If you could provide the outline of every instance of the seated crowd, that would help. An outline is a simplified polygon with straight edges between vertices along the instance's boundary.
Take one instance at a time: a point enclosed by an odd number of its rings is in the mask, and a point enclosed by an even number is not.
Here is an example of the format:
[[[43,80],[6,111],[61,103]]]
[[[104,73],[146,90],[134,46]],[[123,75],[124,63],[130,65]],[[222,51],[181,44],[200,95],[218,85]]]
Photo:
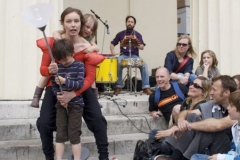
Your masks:
[[[169,124],[168,128],[165,130],[154,129],[149,134],[149,138],[159,140],[160,146],[160,151],[154,160],[170,159],[175,160],[186,160],[190,159],[195,160],[231,160],[240,159],[240,155],[239,141],[240,137],[239,122],[237,122],[240,118],[240,93],[239,89],[240,75],[236,75],[232,77],[228,75],[221,75],[217,67],[218,63],[215,53],[209,49],[202,52],[200,62],[194,74],[193,71],[193,58],[197,55],[192,47],[190,38],[186,35],[182,35],[178,39],[175,50],[167,53],[164,67],[157,68],[155,75],[156,81],[158,88],[149,97],[149,111],[151,116],[156,120],[162,115]]]

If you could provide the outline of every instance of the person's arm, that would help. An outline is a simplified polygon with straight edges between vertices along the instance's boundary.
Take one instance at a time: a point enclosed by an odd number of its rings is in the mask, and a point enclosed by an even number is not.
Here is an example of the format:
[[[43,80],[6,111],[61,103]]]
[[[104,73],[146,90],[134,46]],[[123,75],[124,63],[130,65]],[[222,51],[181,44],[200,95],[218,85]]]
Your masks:
[[[229,116],[222,118],[218,119],[214,118],[211,118],[205,119],[201,121],[191,123],[189,127],[189,129],[194,130],[209,132],[216,132],[221,131],[225,129],[229,128],[234,124],[236,123],[236,120],[231,120]]]
[[[200,116],[201,115],[201,111],[199,109],[195,109],[193,110],[184,110],[180,112],[178,116],[177,125],[179,129],[179,130],[184,131],[188,130],[189,129],[190,121],[189,123],[186,119],[188,114],[194,113]]]
[[[37,46],[41,49],[43,53],[42,55],[42,59],[40,68],[40,72],[42,76],[50,76],[51,74],[50,75],[49,71],[52,72],[49,70],[49,66],[51,62],[51,60],[50,53],[48,51],[45,40],[44,38],[40,39],[36,41]],[[48,40],[50,47],[51,49],[54,42],[54,40],[55,39],[51,38],[46,39]]]
[[[154,101],[155,97],[155,94],[151,94],[148,99],[149,103],[149,109],[148,109],[150,114],[154,119],[158,119],[160,116],[160,112],[159,112],[157,107],[156,106]]]
[[[134,37],[138,40],[136,41],[139,41],[139,45],[136,47],[140,50],[143,50],[146,44],[144,42],[142,36],[139,32],[136,32],[136,37]]]
[[[111,54],[115,54],[114,48],[116,47],[112,44],[110,44],[110,50]]]
[[[91,43],[92,45],[85,50],[84,53],[88,54],[94,52],[99,52],[99,48],[95,43]]]
[[[137,47],[138,49],[143,50],[144,49],[144,45],[143,44],[139,44]]]
[[[56,30],[58,31],[54,31],[53,34],[54,39],[58,40],[56,39],[62,39],[62,34],[66,33],[65,32],[64,30]]]
[[[76,67],[77,71],[76,70],[77,74],[77,79],[72,80],[71,78],[66,77],[66,79],[65,83],[68,88],[72,90],[76,90],[80,89],[83,85],[84,79],[84,72],[85,72],[84,68],[84,64],[81,62],[79,63],[75,66],[73,67]]]
[[[155,119],[157,119],[162,115],[157,111],[153,111],[151,113],[150,111],[150,115]]]
[[[208,77],[209,64],[203,64],[204,69],[203,70],[202,76],[206,77],[207,79]]]

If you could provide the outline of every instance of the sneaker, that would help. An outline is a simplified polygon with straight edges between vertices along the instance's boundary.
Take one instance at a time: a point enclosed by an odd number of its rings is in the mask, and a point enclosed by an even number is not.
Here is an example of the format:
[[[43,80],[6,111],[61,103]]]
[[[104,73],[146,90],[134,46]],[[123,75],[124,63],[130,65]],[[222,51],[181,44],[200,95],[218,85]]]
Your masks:
[[[118,95],[121,91],[121,88],[115,88],[113,93],[114,95]]]
[[[147,94],[148,95],[152,94],[152,92],[149,88],[145,88],[144,90],[143,88],[143,93]]]

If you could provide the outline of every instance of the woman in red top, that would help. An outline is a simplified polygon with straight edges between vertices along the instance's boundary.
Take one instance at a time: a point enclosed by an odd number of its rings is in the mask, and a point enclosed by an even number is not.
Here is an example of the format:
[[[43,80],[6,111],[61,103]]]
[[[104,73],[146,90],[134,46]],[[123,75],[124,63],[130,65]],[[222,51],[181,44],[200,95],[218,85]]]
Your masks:
[[[65,32],[61,37],[69,39],[73,42],[75,52],[74,57],[77,60],[84,62],[85,66],[86,75],[84,81],[84,86],[80,90],[76,90],[71,92],[65,92],[61,95],[57,96],[57,100],[55,96],[54,96],[50,82],[48,84],[46,88],[39,117],[37,121],[37,125],[40,135],[42,141],[42,145],[43,151],[47,160],[54,160],[53,133],[56,128],[55,119],[56,121],[56,112],[55,105],[58,99],[62,105],[67,104],[71,99],[77,95],[82,94],[84,101],[85,105],[84,110],[83,117],[88,127],[94,134],[99,154],[99,160],[108,160],[108,151],[107,128],[107,123],[101,112],[101,111],[98,105],[98,102],[92,91],[90,87],[95,79],[96,65],[103,61],[104,57],[96,53],[86,54],[84,52],[85,49],[91,46],[89,42],[79,35],[80,30],[82,25],[84,25],[83,16],[80,10],[70,7],[65,9],[61,15],[61,23],[65,31]],[[48,76],[56,74],[58,70],[56,63],[51,62],[51,59],[44,41],[43,39],[37,41],[37,46],[43,51],[42,60],[40,71],[43,76]],[[54,41],[53,37],[48,39],[51,47]]]

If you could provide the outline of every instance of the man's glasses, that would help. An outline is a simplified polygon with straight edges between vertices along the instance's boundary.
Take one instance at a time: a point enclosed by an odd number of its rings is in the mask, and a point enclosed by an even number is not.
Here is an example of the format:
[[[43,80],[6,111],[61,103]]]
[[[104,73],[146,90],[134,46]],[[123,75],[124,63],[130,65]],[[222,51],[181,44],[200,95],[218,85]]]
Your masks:
[[[183,43],[177,43],[177,46],[179,46],[185,47],[189,44]]]
[[[193,82],[192,81],[190,85],[193,85],[194,88],[202,89],[203,91],[203,88],[198,84]]]

